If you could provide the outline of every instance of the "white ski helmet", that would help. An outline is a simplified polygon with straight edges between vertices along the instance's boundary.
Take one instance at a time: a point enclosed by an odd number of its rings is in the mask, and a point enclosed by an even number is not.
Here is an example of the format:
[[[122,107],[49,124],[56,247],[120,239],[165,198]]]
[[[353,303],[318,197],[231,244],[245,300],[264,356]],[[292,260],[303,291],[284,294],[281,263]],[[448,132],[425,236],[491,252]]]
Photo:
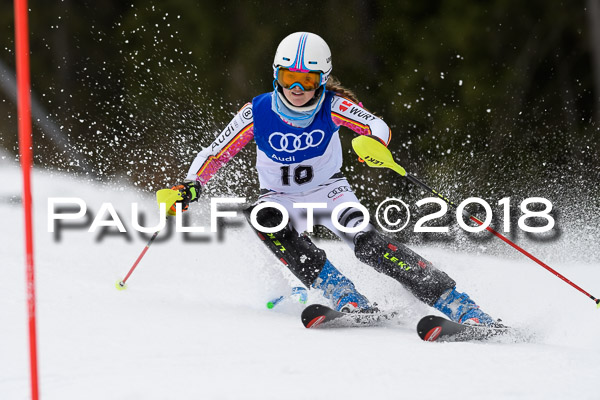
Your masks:
[[[321,86],[326,83],[332,71],[331,52],[326,42],[319,36],[315,34],[307,32],[296,32],[288,36],[282,40],[278,47],[274,58],[273,67],[275,81],[277,78],[278,68],[288,68],[300,72],[317,71],[321,73]]]

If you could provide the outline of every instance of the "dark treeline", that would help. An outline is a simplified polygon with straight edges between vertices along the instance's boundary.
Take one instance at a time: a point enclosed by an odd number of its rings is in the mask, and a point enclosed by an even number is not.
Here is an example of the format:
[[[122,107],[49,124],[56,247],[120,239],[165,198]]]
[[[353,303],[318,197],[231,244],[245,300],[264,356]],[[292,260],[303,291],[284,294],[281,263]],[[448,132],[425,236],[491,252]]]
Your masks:
[[[179,0],[161,1],[50,1],[30,0],[31,59],[33,96],[40,106],[34,133],[36,164],[79,173],[86,159],[89,173],[104,180],[123,177],[144,190],[153,190],[182,178],[198,149],[209,143],[241,106],[259,93],[272,90],[272,60],[277,43],[290,32],[304,30],[318,33],[329,43],[333,54],[334,75],[356,92],[365,106],[386,120],[394,132],[391,148],[400,164],[438,188],[458,197],[473,196],[496,199],[508,196],[551,195],[556,188],[585,187],[599,179],[597,122],[598,94],[596,90],[600,45],[594,42],[600,28],[596,0],[582,1],[503,0],[489,1],[256,1],[236,2]],[[0,146],[16,154],[16,109],[8,87],[14,68],[14,50],[12,1],[4,0],[0,56],[3,86],[0,95]],[[349,144],[352,134],[346,130],[343,139],[347,149],[346,174],[357,183],[357,193],[374,192],[376,201],[409,189],[388,171],[372,170],[355,162]],[[238,174],[235,181],[245,183],[234,188],[223,176],[210,189],[222,193],[248,194],[256,189],[256,179],[249,173],[247,182]],[[255,150],[248,147],[226,172],[252,168]],[[67,139],[66,150],[51,138],[53,134]]]

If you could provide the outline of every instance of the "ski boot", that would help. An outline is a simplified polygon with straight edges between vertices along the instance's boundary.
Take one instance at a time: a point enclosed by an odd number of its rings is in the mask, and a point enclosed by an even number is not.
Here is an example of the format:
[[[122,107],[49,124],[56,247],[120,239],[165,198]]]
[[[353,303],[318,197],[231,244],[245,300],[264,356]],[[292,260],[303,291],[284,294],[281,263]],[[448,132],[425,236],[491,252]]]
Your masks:
[[[343,275],[327,260],[316,280],[312,284],[313,288],[323,290],[324,296],[332,301],[333,306],[336,311],[347,312],[375,312],[378,310],[370,304],[368,299],[357,291],[353,283]]]
[[[454,288],[448,290],[442,294],[433,307],[449,317],[452,321],[464,324],[474,324],[490,326],[499,326],[499,323],[487,314],[480,310],[479,306],[465,293],[460,293]]]

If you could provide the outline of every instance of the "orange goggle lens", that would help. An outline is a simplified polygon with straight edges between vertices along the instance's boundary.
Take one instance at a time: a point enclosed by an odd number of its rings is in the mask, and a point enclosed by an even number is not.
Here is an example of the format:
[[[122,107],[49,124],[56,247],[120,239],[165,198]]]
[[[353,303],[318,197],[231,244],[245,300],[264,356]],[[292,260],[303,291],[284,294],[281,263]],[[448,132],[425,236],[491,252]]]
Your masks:
[[[301,87],[303,90],[308,91],[316,90],[320,86],[321,76],[320,72],[301,72],[291,71],[286,68],[278,68],[277,81],[284,89],[291,89],[297,85]]]

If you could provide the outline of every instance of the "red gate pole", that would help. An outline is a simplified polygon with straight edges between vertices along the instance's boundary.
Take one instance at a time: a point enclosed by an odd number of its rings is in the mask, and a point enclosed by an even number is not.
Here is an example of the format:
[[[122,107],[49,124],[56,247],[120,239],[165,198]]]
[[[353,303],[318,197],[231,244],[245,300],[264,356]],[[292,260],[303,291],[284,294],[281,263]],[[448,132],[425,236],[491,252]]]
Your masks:
[[[23,182],[23,204],[25,224],[26,256],[26,270],[28,317],[30,357],[31,391],[31,399],[39,400],[37,357],[37,347],[35,307],[35,292],[32,213],[31,178],[32,158],[32,135],[31,112],[30,85],[29,46],[28,36],[29,32],[28,25],[28,9],[26,0],[14,0],[15,22],[16,68],[17,81],[19,148]]]

